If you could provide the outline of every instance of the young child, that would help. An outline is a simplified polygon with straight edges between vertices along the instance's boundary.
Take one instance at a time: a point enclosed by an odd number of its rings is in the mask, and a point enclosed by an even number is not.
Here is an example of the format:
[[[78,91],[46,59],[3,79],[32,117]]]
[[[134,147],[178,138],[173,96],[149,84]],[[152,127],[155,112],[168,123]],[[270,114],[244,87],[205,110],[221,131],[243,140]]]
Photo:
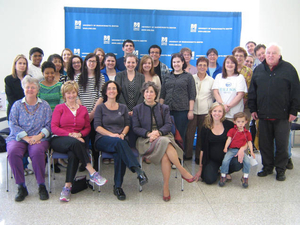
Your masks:
[[[235,126],[228,131],[227,136],[228,137],[223,151],[226,153],[222,163],[221,170],[221,177],[219,182],[219,186],[224,187],[226,180],[226,175],[229,169],[229,165],[233,157],[235,157],[240,149],[247,144],[250,150],[252,156],[255,158],[255,154],[253,152],[252,138],[251,133],[244,127],[247,123],[247,115],[243,112],[239,112],[234,115],[234,122]],[[250,161],[247,155],[248,153],[244,154],[243,163],[243,172],[244,174],[241,180],[244,188],[248,188],[248,177],[250,170]]]

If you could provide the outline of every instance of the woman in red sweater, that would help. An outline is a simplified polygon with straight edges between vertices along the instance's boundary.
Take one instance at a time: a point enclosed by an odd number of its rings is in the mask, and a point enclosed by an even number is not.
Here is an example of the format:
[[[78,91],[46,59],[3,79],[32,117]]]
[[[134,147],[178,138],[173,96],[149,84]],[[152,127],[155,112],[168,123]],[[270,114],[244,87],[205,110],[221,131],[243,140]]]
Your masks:
[[[90,175],[90,181],[95,183],[100,186],[105,184],[107,180],[99,175],[92,167],[86,148],[84,137],[88,136],[91,129],[88,112],[85,106],[77,104],[78,84],[74,81],[67,81],[61,88],[62,93],[65,103],[56,106],[53,112],[51,124],[51,128],[53,135],[51,142],[51,147],[55,151],[66,154],[68,154],[68,162],[65,185],[61,193],[60,200],[68,202],[70,199],[72,184],[78,168],[79,160],[84,164]]]

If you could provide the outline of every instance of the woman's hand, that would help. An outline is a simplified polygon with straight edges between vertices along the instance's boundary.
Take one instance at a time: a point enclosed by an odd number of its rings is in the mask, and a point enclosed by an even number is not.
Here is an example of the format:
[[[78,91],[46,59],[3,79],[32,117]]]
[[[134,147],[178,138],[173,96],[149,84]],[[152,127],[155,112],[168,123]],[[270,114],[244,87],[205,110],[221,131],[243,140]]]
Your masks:
[[[157,130],[155,130],[150,133],[148,135],[150,143],[156,140],[160,135],[159,131]]]
[[[198,171],[193,178],[194,181],[198,181],[200,179],[201,181],[202,167],[202,166],[203,165],[199,166],[199,170]]]
[[[226,104],[224,104],[225,111],[226,113],[230,111],[230,106]]]
[[[23,138],[22,139],[28,143],[30,145],[38,144],[41,143],[42,136],[40,135],[36,135],[32,136],[26,136]]]
[[[127,115],[132,116],[133,115],[133,111],[131,111],[127,113],[129,114]]]
[[[192,110],[190,110],[187,115],[188,119],[189,120],[193,120],[194,116],[194,114]]]

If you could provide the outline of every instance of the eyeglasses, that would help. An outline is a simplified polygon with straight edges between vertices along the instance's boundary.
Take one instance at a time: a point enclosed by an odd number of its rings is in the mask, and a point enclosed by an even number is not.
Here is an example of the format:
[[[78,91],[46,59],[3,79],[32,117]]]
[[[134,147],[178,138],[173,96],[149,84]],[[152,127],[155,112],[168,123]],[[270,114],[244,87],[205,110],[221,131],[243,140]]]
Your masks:
[[[91,63],[97,63],[97,61],[95,60],[89,60],[86,62]]]
[[[152,52],[151,50],[150,54],[161,54],[158,52]]]

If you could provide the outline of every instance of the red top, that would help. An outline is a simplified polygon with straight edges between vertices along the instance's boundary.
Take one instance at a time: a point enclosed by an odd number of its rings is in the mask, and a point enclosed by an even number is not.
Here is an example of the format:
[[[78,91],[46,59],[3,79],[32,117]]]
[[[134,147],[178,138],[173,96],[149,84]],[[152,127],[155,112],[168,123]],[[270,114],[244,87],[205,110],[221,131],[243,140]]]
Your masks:
[[[68,107],[63,103],[56,106],[53,112],[52,117],[51,126],[51,130],[54,135],[63,136],[68,136],[71,132],[81,133],[83,137],[87,136],[89,133],[91,129],[89,117],[87,109],[85,106],[80,105],[78,109],[77,108],[76,116],[72,113]]]
[[[232,128],[228,131],[227,136],[232,138],[232,140],[229,146],[229,148],[240,148],[245,145],[248,141],[252,141],[252,137],[250,132],[245,128],[244,127],[244,131],[238,131],[238,129],[236,125],[234,125],[234,128]]]

